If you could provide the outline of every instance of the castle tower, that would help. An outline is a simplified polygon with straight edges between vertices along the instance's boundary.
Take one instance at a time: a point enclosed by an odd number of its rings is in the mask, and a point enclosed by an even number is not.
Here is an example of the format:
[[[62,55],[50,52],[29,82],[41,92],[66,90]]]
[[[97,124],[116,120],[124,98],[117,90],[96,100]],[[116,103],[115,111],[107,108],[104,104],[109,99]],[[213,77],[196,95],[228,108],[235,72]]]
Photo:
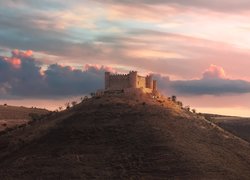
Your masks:
[[[110,85],[110,72],[105,72],[105,89],[109,89]]]
[[[136,88],[137,86],[137,71],[131,71],[129,74],[129,83],[131,88]]]
[[[153,92],[156,92],[157,90],[157,81],[155,80],[153,80]]]
[[[146,88],[153,89],[153,80],[152,75],[148,75],[150,76],[146,76]]]

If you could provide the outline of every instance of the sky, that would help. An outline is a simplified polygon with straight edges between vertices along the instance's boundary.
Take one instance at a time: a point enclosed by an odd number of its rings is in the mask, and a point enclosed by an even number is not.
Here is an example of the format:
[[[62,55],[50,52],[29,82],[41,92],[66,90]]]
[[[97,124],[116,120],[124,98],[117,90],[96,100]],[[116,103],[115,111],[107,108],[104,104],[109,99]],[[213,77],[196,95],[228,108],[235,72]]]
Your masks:
[[[200,112],[205,112],[231,115],[250,116],[250,27],[249,17],[250,13],[250,1],[246,0],[153,0],[80,0],[63,1],[55,0],[9,0],[0,2],[0,102],[14,105],[37,106],[52,109],[62,105],[67,101],[86,95],[104,86],[103,75],[106,70],[115,73],[126,73],[131,70],[137,70],[141,75],[152,74],[158,81],[160,91],[167,96],[176,95],[179,100]]]

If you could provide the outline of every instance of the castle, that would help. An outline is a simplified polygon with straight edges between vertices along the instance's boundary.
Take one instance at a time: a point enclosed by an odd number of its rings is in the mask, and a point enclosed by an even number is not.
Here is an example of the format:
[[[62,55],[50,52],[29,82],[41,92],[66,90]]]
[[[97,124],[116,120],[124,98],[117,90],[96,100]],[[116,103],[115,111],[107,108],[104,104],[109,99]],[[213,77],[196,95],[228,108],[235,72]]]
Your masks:
[[[138,75],[137,71],[130,71],[129,74],[112,74],[109,72],[105,72],[105,89],[106,91],[119,90],[130,91],[137,90],[141,90],[146,93],[153,93],[157,91],[157,81],[153,79],[152,75],[149,75],[145,77],[141,76]]]

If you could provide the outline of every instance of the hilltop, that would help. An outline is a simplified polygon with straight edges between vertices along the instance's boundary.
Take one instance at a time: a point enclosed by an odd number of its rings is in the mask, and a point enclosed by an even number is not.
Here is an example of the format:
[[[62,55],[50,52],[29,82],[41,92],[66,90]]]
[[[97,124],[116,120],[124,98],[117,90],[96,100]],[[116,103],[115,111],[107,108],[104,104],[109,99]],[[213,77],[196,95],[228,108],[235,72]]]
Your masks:
[[[0,176],[9,179],[32,179],[36,178],[53,179],[166,179],[248,179],[250,175],[250,147],[249,143],[229,133],[202,117],[187,111],[163,97],[156,100],[149,95],[133,96],[122,95],[106,95],[89,99],[67,110],[52,115],[35,123],[4,135],[0,136]]]

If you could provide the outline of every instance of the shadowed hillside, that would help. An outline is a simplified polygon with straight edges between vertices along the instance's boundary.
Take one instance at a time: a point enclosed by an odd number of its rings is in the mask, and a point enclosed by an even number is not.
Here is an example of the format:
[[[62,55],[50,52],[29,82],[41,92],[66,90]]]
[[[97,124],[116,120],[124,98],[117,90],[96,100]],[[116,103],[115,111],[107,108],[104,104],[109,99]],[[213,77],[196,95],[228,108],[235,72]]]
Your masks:
[[[148,96],[138,97],[134,96],[128,97],[121,95],[116,97],[105,95],[104,97],[89,99],[68,110],[56,114],[22,129],[0,136],[0,175],[6,179],[32,179],[36,178],[53,179],[165,179],[248,179],[250,175],[250,147],[249,143],[226,132],[203,118],[183,110],[178,106],[165,99],[153,99]]]

